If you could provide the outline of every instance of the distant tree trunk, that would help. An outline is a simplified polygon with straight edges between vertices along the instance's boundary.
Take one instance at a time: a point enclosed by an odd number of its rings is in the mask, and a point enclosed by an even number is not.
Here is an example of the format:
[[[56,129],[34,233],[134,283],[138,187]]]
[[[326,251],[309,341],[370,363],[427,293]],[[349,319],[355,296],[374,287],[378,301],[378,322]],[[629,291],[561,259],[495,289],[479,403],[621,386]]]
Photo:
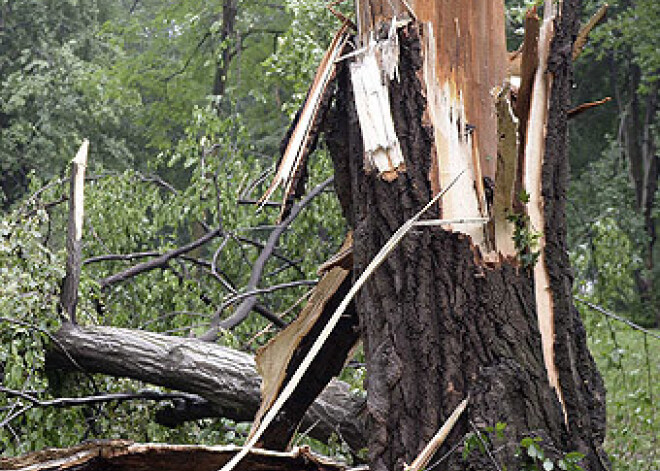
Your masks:
[[[643,251],[644,269],[637,272],[635,278],[636,285],[643,308],[654,311],[656,326],[660,326],[660,297],[656,294],[658,287],[654,277],[655,245],[657,238],[657,218],[653,211],[658,184],[660,160],[655,144],[654,130],[658,106],[659,93],[658,82],[654,82],[644,97],[640,96],[641,71],[638,65],[631,63],[629,67],[630,76],[627,94],[629,102],[624,108],[625,117],[622,124],[622,149],[629,163],[631,179],[634,186],[636,199],[636,208],[642,217],[644,230],[647,239]]]
[[[220,57],[216,63],[215,73],[212,94],[219,98],[215,106],[220,113],[220,101],[225,93],[226,84],[229,65],[234,54],[233,52],[234,48],[232,41],[235,30],[236,17],[238,11],[237,7],[238,3],[237,0],[223,0],[222,23],[222,27],[220,37],[220,44],[221,50]]]
[[[434,196],[462,168],[469,170],[427,218],[489,217],[486,228],[421,226],[411,231],[366,284],[356,298],[367,362],[367,402],[370,471],[401,470],[404,463],[411,463],[461,400],[470,395],[468,408],[435,459],[442,456],[474,426],[480,429],[506,422],[504,446],[493,457],[509,469],[520,469],[521,462],[514,456],[519,440],[528,435],[543,437],[540,445],[550,457],[577,450],[585,454],[584,470],[606,470],[601,446],[605,431],[605,393],[600,376],[587,349],[584,328],[571,299],[572,278],[567,255],[565,209],[568,172],[566,114],[569,103],[572,39],[576,33],[579,0],[565,0],[554,26],[554,39],[541,82],[551,76],[547,101],[538,106],[546,122],[533,123],[534,111],[519,117],[522,124],[542,132],[537,188],[525,188],[533,197],[528,206],[531,222],[535,191],[542,224],[541,253],[535,267],[521,261],[533,248],[518,247],[518,258],[512,251],[511,237],[524,230],[525,213],[518,214],[519,231],[496,214],[514,214],[513,187],[526,185],[512,180],[521,166],[530,172],[531,143],[516,143],[513,133],[513,165],[506,155],[506,140],[512,138],[496,102],[506,73],[503,4],[500,0],[454,2],[358,0],[359,37],[364,47],[371,31],[382,42],[389,35],[391,18],[414,18],[398,30],[398,79],[387,80],[390,110],[405,164],[395,165],[392,140],[365,150],[365,130],[370,126],[359,117],[360,97],[356,97],[360,59],[339,63],[335,101],[326,124],[326,137],[335,167],[335,180],[344,214],[354,230],[354,272],[359,275],[393,232]],[[440,469],[496,470],[488,455],[473,451],[464,463],[460,453],[452,453]],[[365,161],[387,152],[384,167]],[[385,71],[388,55],[379,51],[377,58]],[[498,194],[507,208],[497,208]],[[524,144],[521,161],[515,162]]]

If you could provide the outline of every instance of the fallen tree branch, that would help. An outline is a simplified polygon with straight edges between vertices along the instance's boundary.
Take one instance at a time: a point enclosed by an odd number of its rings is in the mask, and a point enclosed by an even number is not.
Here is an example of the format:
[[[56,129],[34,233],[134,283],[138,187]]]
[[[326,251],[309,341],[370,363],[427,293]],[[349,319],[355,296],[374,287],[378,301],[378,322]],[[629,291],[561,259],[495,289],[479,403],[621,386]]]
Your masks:
[[[191,251],[207,243],[222,233],[222,229],[215,229],[196,240],[186,245],[172,250],[152,260],[133,266],[128,269],[105,278],[99,281],[99,283],[102,289],[106,288],[111,285],[121,282],[145,272],[164,267],[174,258]]]
[[[125,377],[183,392],[201,396],[208,404],[197,402],[196,407],[189,403],[188,408],[197,407],[198,413],[208,406],[208,416],[223,417],[239,422],[252,421],[260,405],[260,380],[252,355],[196,339],[168,336],[145,331],[107,327],[82,327],[67,323],[58,331],[52,334],[54,341],[46,355],[46,369],[77,370],[81,368],[90,373],[99,373],[119,377]],[[361,415],[365,400],[352,394],[350,386],[342,381],[332,381],[308,410],[303,421],[303,428],[311,427],[310,436],[326,442],[333,433],[341,436],[352,449],[360,450],[366,444]],[[68,357],[73,358],[80,368],[73,365]]]
[[[322,193],[325,188],[334,181],[334,176],[331,176],[308,193],[300,202],[295,204],[287,218],[274,229],[258,258],[253,266],[251,275],[245,290],[247,293],[257,289],[267,262],[273,253],[280,237],[295,219],[303,208],[310,204],[315,197]],[[205,341],[210,342],[215,340],[221,328],[231,329],[245,320],[256,303],[257,299],[256,294],[248,297],[238,306],[234,314],[230,318],[220,321],[221,309],[217,312],[212,320],[209,330],[198,338]]]
[[[27,401],[35,407],[45,408],[49,407],[60,408],[83,406],[111,402],[122,402],[136,400],[149,400],[158,401],[176,399],[182,399],[186,400],[195,399],[197,396],[181,393],[165,393],[157,391],[145,390],[132,393],[112,393],[97,395],[74,398],[58,398],[47,400],[42,400],[31,394],[16,390],[0,386],[0,392],[8,396],[22,399]]]

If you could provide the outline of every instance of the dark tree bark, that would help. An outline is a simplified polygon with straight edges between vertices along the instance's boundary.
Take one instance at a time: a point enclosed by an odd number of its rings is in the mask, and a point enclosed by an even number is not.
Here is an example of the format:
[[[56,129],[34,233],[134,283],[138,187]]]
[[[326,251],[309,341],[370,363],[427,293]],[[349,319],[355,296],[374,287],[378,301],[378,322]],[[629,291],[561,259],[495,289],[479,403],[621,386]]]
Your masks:
[[[508,256],[489,263],[482,256],[482,249],[467,235],[434,227],[420,227],[405,238],[356,296],[367,361],[367,403],[370,470],[400,470],[404,464],[412,461],[462,399],[470,395],[469,407],[436,457],[445,454],[469,429],[469,421],[481,428],[502,422],[507,424],[505,445],[494,458],[512,470],[522,465],[513,455],[521,438],[532,434],[543,438],[542,447],[550,456],[576,450],[585,454],[584,469],[605,470],[601,448],[605,427],[604,387],[586,345],[584,329],[571,300],[571,274],[566,251],[565,203],[568,174],[566,116],[571,73],[570,52],[577,25],[578,1],[565,1],[555,31],[548,67],[553,76],[542,172],[542,191],[545,221],[543,249],[554,311],[554,363],[561,388],[558,392],[549,384],[537,315],[533,272]],[[354,229],[354,272],[359,275],[393,232],[418,211],[437,191],[431,179],[435,169],[433,129],[427,124],[427,96],[421,83],[423,58],[422,26],[414,21],[400,31],[399,79],[388,82],[392,116],[405,161],[405,170],[391,181],[365,171],[363,145],[348,64],[342,63],[337,72],[336,100],[326,127],[327,141],[335,166],[336,185],[345,216]],[[444,469],[495,469],[490,457],[473,452],[465,464],[456,452],[443,463]],[[388,19],[387,2],[361,1],[361,12],[369,11],[374,30],[383,31],[378,20]],[[436,206],[427,217],[438,218],[443,213]],[[481,34],[476,29],[464,34]]]

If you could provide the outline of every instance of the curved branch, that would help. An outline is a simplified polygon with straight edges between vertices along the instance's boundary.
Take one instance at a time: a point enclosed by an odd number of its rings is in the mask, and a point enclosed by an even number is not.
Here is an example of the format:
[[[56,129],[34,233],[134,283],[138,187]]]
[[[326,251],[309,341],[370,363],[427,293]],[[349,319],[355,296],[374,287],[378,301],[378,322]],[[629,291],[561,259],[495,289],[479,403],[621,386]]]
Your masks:
[[[298,203],[294,205],[288,217],[274,229],[253,267],[251,276],[246,288],[246,292],[250,292],[256,290],[263,274],[265,266],[267,262],[273,253],[280,237],[299,214],[302,209],[311,203],[314,198],[323,192],[324,189],[333,182],[335,176],[331,176],[313,189]],[[202,340],[210,342],[216,339],[220,328],[233,328],[245,320],[256,303],[257,299],[256,294],[248,297],[240,304],[233,315],[229,318],[222,321],[220,319],[221,311],[217,312],[212,320],[210,329],[199,338]]]

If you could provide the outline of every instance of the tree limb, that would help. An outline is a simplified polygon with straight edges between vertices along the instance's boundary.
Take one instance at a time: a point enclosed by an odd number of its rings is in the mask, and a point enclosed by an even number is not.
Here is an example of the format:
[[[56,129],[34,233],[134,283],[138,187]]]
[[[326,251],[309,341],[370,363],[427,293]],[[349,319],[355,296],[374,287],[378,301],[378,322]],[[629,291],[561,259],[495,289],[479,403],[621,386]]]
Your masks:
[[[44,408],[48,407],[63,408],[81,406],[111,402],[122,402],[136,400],[152,400],[159,401],[173,399],[182,399],[187,400],[194,399],[198,399],[196,396],[182,393],[165,393],[157,391],[146,390],[130,393],[112,393],[74,398],[58,398],[47,400],[41,400],[31,394],[16,390],[0,386],[0,393],[4,393],[8,396],[20,398],[29,402],[34,406]]]
[[[168,262],[174,258],[191,251],[207,243],[222,233],[221,229],[215,229],[197,240],[186,245],[172,250],[154,259],[134,266],[128,269],[105,278],[99,281],[99,283],[102,289],[116,283],[121,282],[145,272],[166,266]]]
[[[201,396],[208,404],[208,416],[223,417],[237,421],[252,421],[260,403],[260,381],[252,355],[196,339],[168,336],[146,331],[97,326],[93,327],[83,327],[67,323],[58,332],[51,334],[56,341],[47,352],[46,369],[78,370],[67,356],[75,360],[79,367],[90,373],[100,373],[120,377],[126,377],[175,390]],[[359,450],[365,446],[364,426],[360,418],[365,400],[352,394],[350,386],[342,381],[332,381],[308,410],[302,425],[303,429],[311,427],[310,436],[326,442],[334,432],[343,438],[352,449]],[[188,411],[197,407],[197,412],[204,409],[205,403],[197,401],[196,406],[188,405]],[[187,406],[180,406],[179,410],[185,410]]]
[[[287,218],[273,230],[267,242],[253,267],[251,276],[245,291],[248,292],[256,290],[263,274],[264,269],[267,262],[273,253],[280,237],[288,227],[296,218],[302,209],[308,205],[317,196],[322,193],[327,186],[333,182],[334,176],[327,179],[318,185],[303,198],[300,202],[295,204]],[[220,319],[221,312],[217,312],[212,321],[210,329],[199,338],[202,340],[210,342],[216,339],[220,328],[230,329],[245,320],[257,301],[256,294],[246,298],[238,307],[233,315],[229,318],[222,321]]]

